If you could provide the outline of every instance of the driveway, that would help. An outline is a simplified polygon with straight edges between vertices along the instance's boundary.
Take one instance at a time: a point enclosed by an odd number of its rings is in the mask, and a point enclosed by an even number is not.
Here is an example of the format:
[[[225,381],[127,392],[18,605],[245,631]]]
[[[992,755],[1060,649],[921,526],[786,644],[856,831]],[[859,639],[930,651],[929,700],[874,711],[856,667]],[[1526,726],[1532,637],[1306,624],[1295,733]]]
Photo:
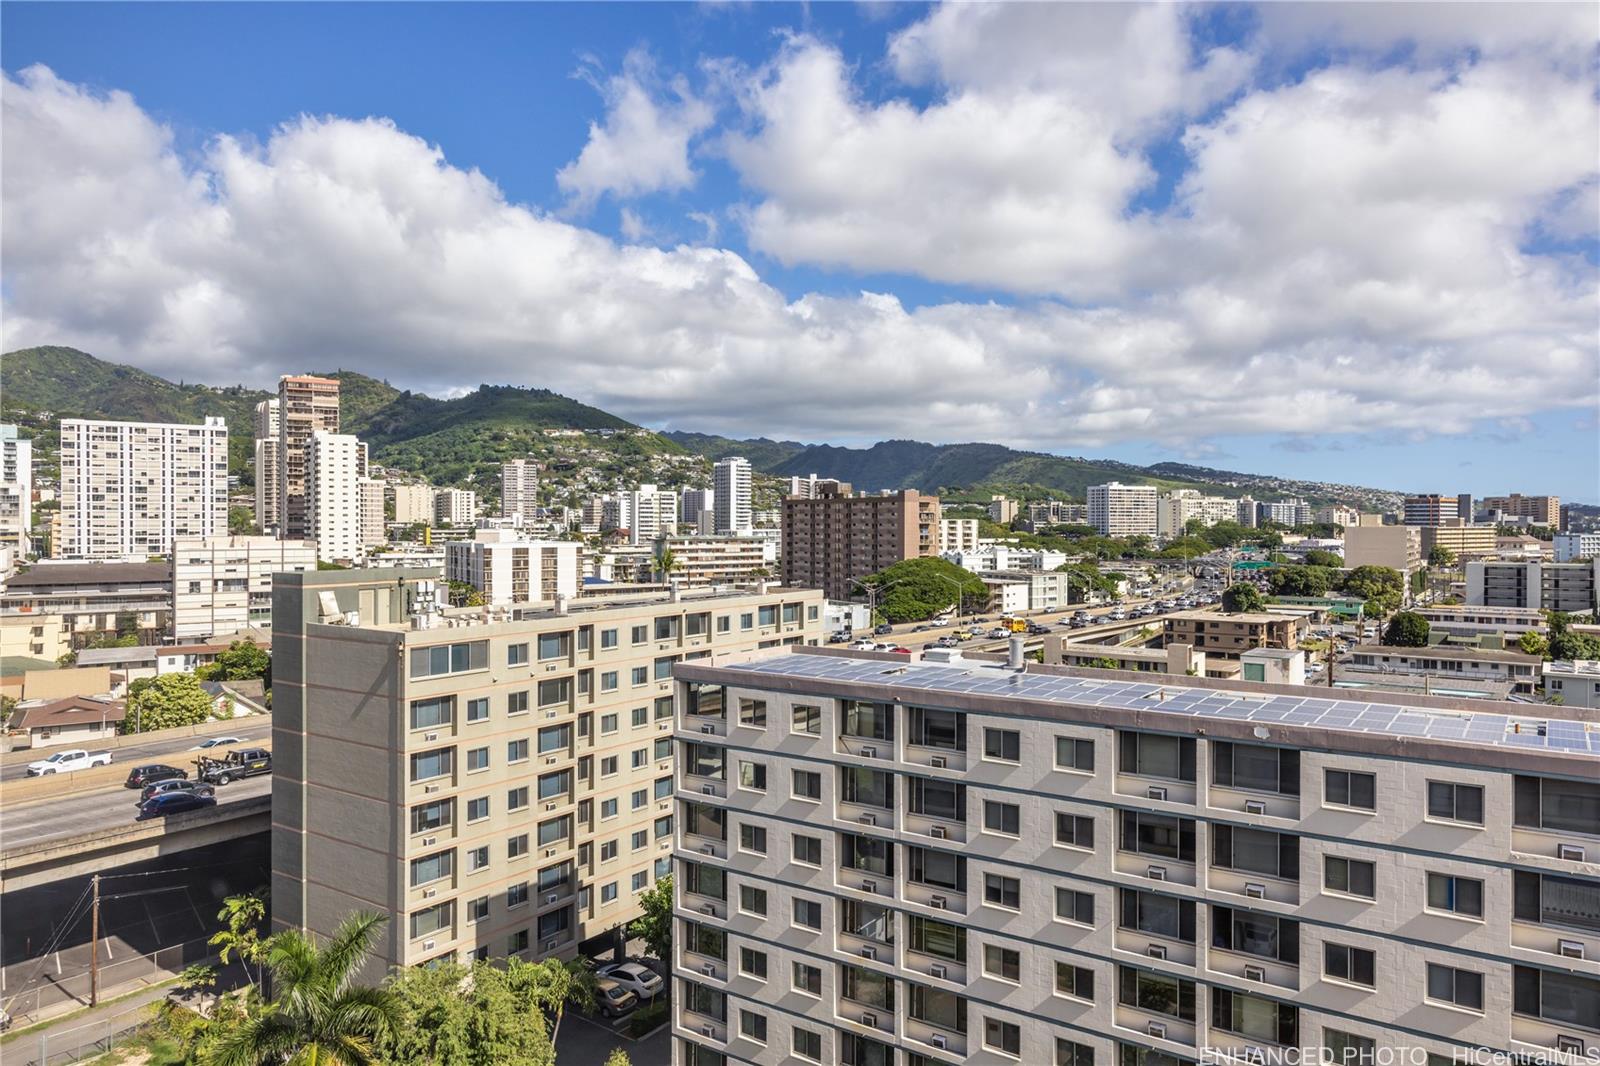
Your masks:
[[[557,1059],[561,1066],[604,1066],[606,1059],[613,1050],[620,1047],[629,1055],[631,1066],[671,1066],[670,1027],[665,1027],[643,1040],[633,1041],[614,1033],[606,1024],[588,1019],[570,1008],[564,1015],[557,1041]]]

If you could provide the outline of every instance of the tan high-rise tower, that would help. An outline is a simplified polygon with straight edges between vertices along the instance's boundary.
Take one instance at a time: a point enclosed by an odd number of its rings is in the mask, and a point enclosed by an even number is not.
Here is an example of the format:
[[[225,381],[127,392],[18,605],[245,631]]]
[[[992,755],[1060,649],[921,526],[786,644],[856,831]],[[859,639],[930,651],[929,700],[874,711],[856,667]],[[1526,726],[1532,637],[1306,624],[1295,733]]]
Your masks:
[[[279,385],[278,410],[279,438],[279,459],[277,471],[279,481],[278,534],[285,539],[305,539],[311,536],[306,495],[307,452],[313,434],[318,431],[339,432],[339,383],[337,379],[302,375],[281,377]]]

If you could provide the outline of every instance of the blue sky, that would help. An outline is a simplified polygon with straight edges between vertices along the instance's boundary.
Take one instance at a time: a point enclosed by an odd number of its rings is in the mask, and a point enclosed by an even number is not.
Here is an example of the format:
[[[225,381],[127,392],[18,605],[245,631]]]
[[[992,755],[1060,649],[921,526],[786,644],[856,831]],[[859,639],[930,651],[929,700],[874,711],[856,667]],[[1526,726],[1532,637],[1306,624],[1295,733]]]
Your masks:
[[[1487,6],[1376,11],[1363,5],[942,9],[920,5],[8,4],[0,9],[0,63],[6,72],[5,347],[57,341],[188,380],[268,382],[274,374],[338,363],[436,394],[502,381],[556,388],[652,425],[853,444],[891,437],[978,440],[1146,463],[1167,459],[1420,491],[1543,492],[1600,501],[1596,366],[1595,39],[1581,18]]]

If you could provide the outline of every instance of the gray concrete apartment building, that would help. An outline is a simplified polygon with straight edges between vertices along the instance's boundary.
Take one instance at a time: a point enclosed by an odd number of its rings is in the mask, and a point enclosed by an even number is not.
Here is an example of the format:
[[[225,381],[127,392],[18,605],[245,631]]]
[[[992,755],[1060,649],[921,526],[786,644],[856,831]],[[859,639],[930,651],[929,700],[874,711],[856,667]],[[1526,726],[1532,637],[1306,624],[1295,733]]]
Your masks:
[[[580,946],[610,946],[612,931],[639,915],[636,896],[669,869],[672,823],[673,666],[678,662],[820,638],[822,596],[813,590],[600,597],[489,608],[436,610],[442,590],[437,569],[361,569],[279,574],[274,589],[272,924],[327,934],[353,910],[376,910],[390,916],[370,972],[444,958],[569,956]]]
[[[1348,697],[1312,688],[1029,666],[1025,672],[957,657],[943,663],[829,649],[786,649],[734,662],[680,664],[674,1021],[676,1066],[744,1064],[1166,1066],[1194,1062],[1296,1062],[1287,1049],[1329,1049],[1336,1062],[1446,1064],[1463,1048],[1600,1055],[1600,741],[1591,711],[1377,693]]]

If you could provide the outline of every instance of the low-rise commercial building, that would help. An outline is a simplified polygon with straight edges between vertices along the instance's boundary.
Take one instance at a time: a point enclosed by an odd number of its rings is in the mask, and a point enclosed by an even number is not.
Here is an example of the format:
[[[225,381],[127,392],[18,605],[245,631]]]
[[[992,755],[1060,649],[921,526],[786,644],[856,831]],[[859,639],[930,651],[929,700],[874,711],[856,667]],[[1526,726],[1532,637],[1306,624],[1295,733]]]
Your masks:
[[[1246,651],[1258,648],[1294,649],[1298,647],[1301,625],[1299,617],[1261,612],[1220,613],[1205,611],[1189,611],[1168,614],[1161,617],[1164,644],[1184,643],[1212,657],[1238,659]]]
[[[1353,699],[1320,689],[1168,677],[1139,682],[1029,665],[1024,672],[965,660],[946,664],[790,650],[747,662],[685,663],[678,667],[673,1034],[676,1064],[1120,1064],[1305,1061],[1294,1054],[1352,1062],[1434,1056],[1467,1060],[1479,1047],[1553,1059],[1556,1049],[1600,1055],[1600,883],[1588,862],[1600,845],[1600,759],[1587,745],[1556,742],[1585,728],[1572,711],[1365,692]]]
[[[59,617],[73,646],[80,647],[96,634],[136,635],[142,643],[156,643],[170,628],[172,620],[172,568],[169,562],[39,562],[25,572],[9,577],[0,593],[0,611],[28,615],[50,615]]]
[[[327,936],[352,910],[377,910],[390,918],[375,947],[368,973],[444,959],[570,956],[587,941],[608,944],[639,911],[638,895],[669,870],[673,831],[673,666],[680,661],[751,653],[761,647],[820,640],[822,599],[819,592],[782,589],[762,593],[661,595],[539,604],[520,609],[435,611],[440,590],[431,572],[354,570],[289,574],[276,584],[274,609],[272,923]]]
[[[180,641],[270,626],[272,578],[275,573],[315,570],[318,562],[316,542],[283,540],[265,536],[228,536],[224,537],[179,539],[174,543],[172,575],[173,637]]]
[[[1516,694],[1531,694],[1539,683],[1541,657],[1510,651],[1439,645],[1417,648],[1357,644],[1342,660],[1350,671],[1431,675],[1447,680],[1454,678],[1508,682]]]

